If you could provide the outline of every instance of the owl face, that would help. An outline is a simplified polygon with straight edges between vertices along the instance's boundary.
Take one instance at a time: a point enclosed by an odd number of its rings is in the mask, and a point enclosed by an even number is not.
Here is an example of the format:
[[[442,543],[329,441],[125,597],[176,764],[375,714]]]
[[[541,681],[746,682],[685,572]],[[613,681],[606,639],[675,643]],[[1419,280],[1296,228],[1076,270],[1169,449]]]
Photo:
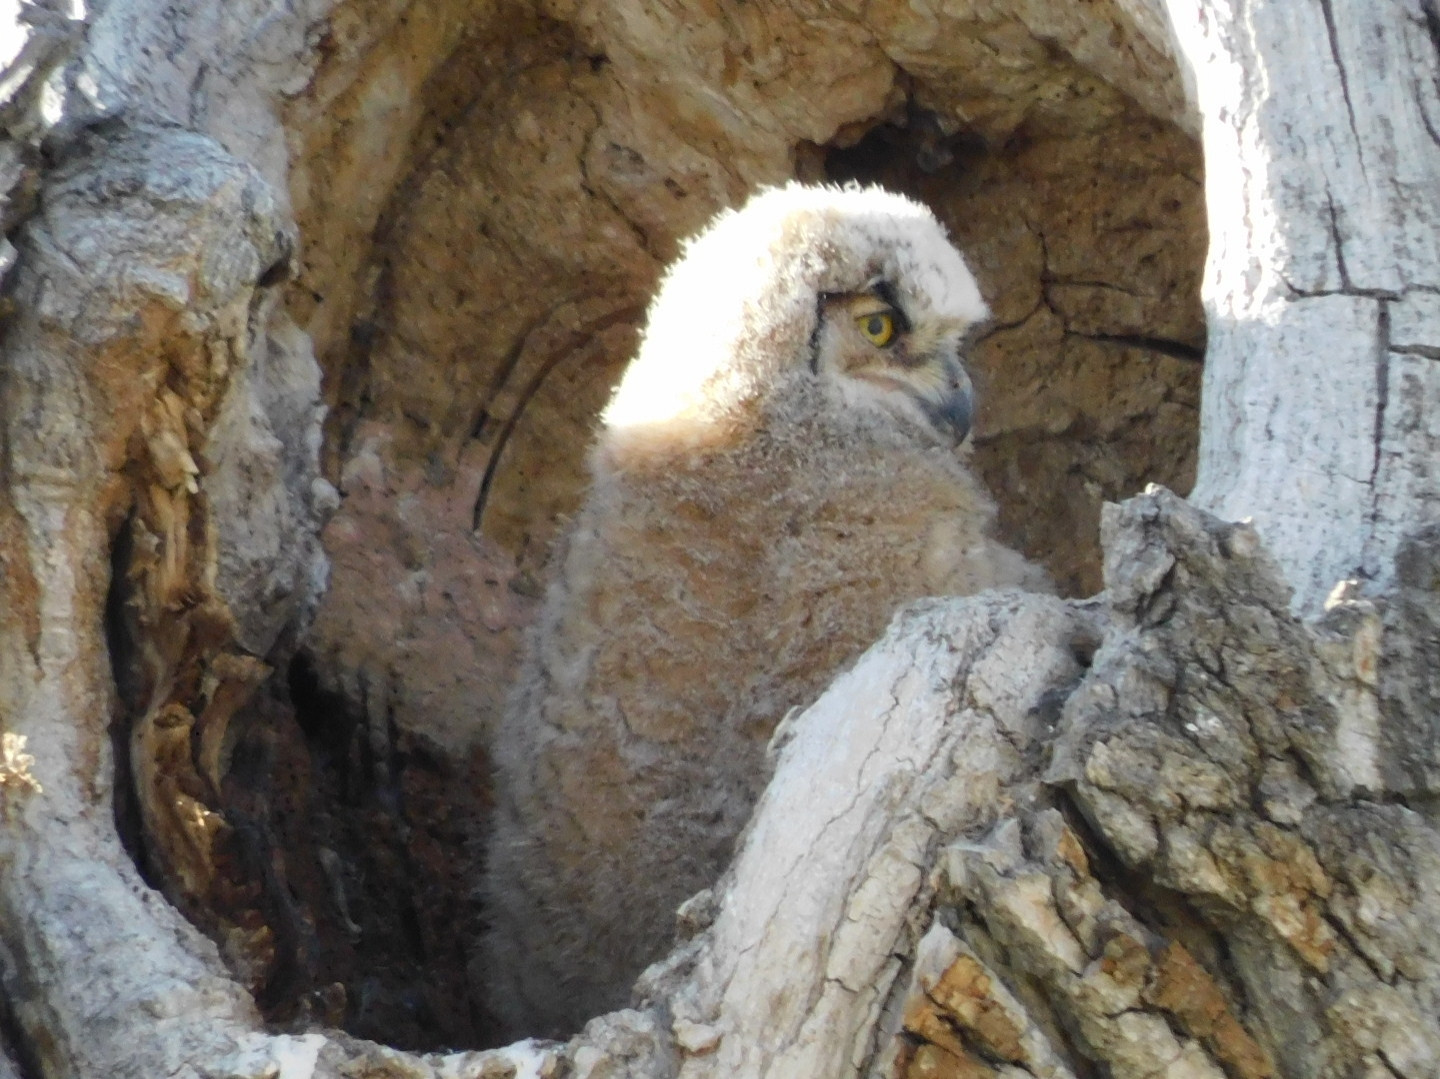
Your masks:
[[[723,213],[686,247],[684,255],[668,272],[650,312],[643,343],[601,418],[607,430],[658,456],[667,447],[724,445],[775,419],[804,426],[808,396],[818,385],[834,408],[807,418],[838,422],[842,438],[855,426],[953,444],[966,437],[971,417],[971,384],[960,362],[962,337],[989,314],[974,277],[932,213],[918,203],[878,188],[791,186],[758,193],[743,209]]]
[[[911,303],[888,281],[876,278],[858,292],[820,294],[819,315],[812,344],[811,367],[814,374],[839,389],[847,405],[859,408],[879,408],[917,420],[941,438],[959,445],[969,432],[973,410],[972,384],[960,360],[961,341],[971,325],[962,319],[928,311],[916,303]]]

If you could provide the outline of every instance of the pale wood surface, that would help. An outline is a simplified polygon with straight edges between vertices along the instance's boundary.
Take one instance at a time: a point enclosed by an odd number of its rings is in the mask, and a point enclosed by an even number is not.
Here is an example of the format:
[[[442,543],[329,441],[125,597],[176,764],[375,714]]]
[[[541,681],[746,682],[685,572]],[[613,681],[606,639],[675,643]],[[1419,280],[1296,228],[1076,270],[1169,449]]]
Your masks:
[[[1277,3],[1260,0],[1208,0],[1168,5],[1180,52],[1193,76],[1203,127],[1211,250],[1204,288],[1209,325],[1199,473],[1193,500],[1227,520],[1253,517],[1296,589],[1296,609],[1316,612],[1337,581],[1354,576],[1386,587],[1398,545],[1406,532],[1435,519],[1439,479],[1430,464],[1440,446],[1440,425],[1425,404],[1440,392],[1440,370],[1432,361],[1440,334],[1434,297],[1440,286],[1440,164],[1435,23],[1418,0],[1371,4]]]

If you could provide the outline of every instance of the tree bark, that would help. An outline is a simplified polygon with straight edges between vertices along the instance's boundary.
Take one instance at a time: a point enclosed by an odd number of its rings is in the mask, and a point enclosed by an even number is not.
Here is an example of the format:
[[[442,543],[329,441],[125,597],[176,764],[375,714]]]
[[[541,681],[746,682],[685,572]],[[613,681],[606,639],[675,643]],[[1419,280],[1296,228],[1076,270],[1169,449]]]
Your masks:
[[[228,942],[245,929],[228,914],[220,851],[233,828],[209,809],[231,718],[265,671],[258,660],[303,618],[321,582],[317,532],[333,493],[318,475],[318,373],[305,341],[276,306],[274,293],[294,244],[293,227],[261,176],[208,138],[171,126],[135,122],[99,126],[68,143],[66,158],[46,177],[43,207],[26,225],[12,291],[0,415],[5,453],[0,515],[0,735],[0,1046],[4,1068],[24,1076],[339,1075],[364,1067],[407,1076],[522,1074],[556,1055],[531,1048],[423,1060],[329,1033],[271,1034],[216,948],[180,911]],[[116,827],[117,770],[128,766],[140,806],[143,853],[124,849]],[[137,852],[158,876],[164,896],[139,877]]]
[[[680,1075],[936,1075],[1291,1076],[1433,1074],[1440,1061],[1440,956],[1425,927],[1440,893],[1440,838],[1433,817],[1406,807],[1433,797],[1434,753],[1426,716],[1402,733],[1406,718],[1382,705],[1390,690],[1428,676],[1383,645],[1409,633],[1365,601],[1341,602],[1319,623],[1292,617],[1286,584],[1250,527],[1222,524],[1159,489],[1107,512],[1104,609],[1031,597],[986,597],[907,612],[879,645],[798,720],[733,866],[719,887],[714,925],[645,985],[687,1053]],[[1412,581],[1434,571],[1433,549],[1408,547]],[[1400,592],[1436,617],[1433,587]]]
[[[1437,136],[1440,17],[1430,0],[1359,6],[1244,0],[1168,4],[1176,51],[1190,66],[1205,138],[1212,243],[1199,509],[1156,489],[1106,513],[1106,593],[1089,603],[1007,593],[919,605],[775,741],[775,775],[723,880],[681,910],[684,942],[640,981],[635,1009],[598,1018],[572,1043],[418,1057],[322,1028],[270,1032],[236,976],[266,942],[248,934],[244,888],[215,869],[235,827],[209,809],[236,712],[305,620],[324,576],[316,535],[335,496],[318,474],[318,372],[306,340],[277,303],[296,240],[283,192],[284,139],[270,95],[305,76],[326,3],[180,9],[112,0],[62,82],[51,77],[79,36],[60,8],[34,8],[0,108],[11,163],[6,232],[20,224],[0,396],[0,1079],[58,1076],[920,1076],[1405,1076],[1440,1074],[1440,953],[1428,925],[1440,903],[1440,613],[1435,461],[1440,434]],[[115,821],[117,768],[138,793],[128,850]],[[68,86],[70,111],[47,108]]]
[[[1210,332],[1203,393],[1201,456],[1193,502],[1226,519],[1252,518],[1294,587],[1296,609],[1316,613],[1337,581],[1355,577],[1382,592],[1392,582],[1396,555],[1406,534],[1435,520],[1440,481],[1429,464],[1440,445],[1438,348],[1440,337],[1440,148],[1437,143],[1440,20],[1429,0],[1408,0],[1362,5],[1208,0],[1168,5],[1180,52],[1191,69],[1202,119],[1211,248],[1204,289]]]

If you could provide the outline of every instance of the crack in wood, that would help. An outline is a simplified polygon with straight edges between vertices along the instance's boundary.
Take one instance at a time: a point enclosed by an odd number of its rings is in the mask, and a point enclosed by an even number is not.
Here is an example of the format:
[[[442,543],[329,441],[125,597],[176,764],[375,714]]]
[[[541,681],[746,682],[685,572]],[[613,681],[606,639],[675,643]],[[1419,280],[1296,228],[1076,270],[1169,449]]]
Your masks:
[[[1388,976],[1337,914],[1328,908],[1328,904],[1321,904],[1319,910],[1322,919],[1346,946],[1361,964],[1365,966],[1380,984],[1394,986],[1399,978],[1398,971],[1392,970]]]
[[[1378,494],[1379,482],[1384,453],[1386,422],[1389,399],[1389,392],[1391,320],[1388,302],[1379,305],[1377,325],[1376,370],[1376,399],[1373,435],[1373,456],[1368,484],[1371,490],[1369,515],[1373,528],[1381,516]]]
[[[1331,0],[1319,0],[1325,23],[1331,51],[1345,104],[1351,131],[1356,143],[1356,156],[1362,175],[1365,174],[1364,158],[1361,152],[1361,141],[1346,71],[1340,48],[1337,27]],[[1334,212],[1332,203],[1331,207],[1332,217]]]
[[[1307,289],[1296,285],[1282,274],[1281,279],[1292,300],[1319,299],[1337,297],[1365,298],[1392,301],[1402,299],[1404,293],[1391,289],[1357,287],[1347,282],[1343,287],[1335,289]],[[1407,291],[1416,290],[1417,286],[1411,286]]]
[[[472,532],[480,532],[485,508],[505,449],[527,408],[551,373],[566,359],[574,355],[597,335],[617,325],[638,320],[644,309],[640,304],[630,304],[614,309],[568,333],[551,351],[523,388],[515,408],[502,425],[487,463],[472,514]],[[548,321],[548,315],[524,333],[514,351],[515,363],[507,363],[512,371],[532,335]],[[488,412],[482,411],[472,429],[472,438],[478,438],[484,430]]]
[[[1375,1056],[1383,1067],[1397,1079],[1411,1079],[1411,1077],[1393,1062],[1382,1046],[1377,1048],[1375,1052]]]
[[[1353,295],[1354,291],[1345,260],[1343,250],[1343,244],[1338,225],[1338,211],[1334,201],[1333,193],[1327,189],[1326,194],[1326,203],[1329,232],[1334,243],[1337,268],[1342,284],[1342,291]]]
[[[1399,346],[1391,345],[1385,351],[1400,355],[1415,356],[1432,360],[1440,360],[1440,346],[1416,345]]]
[[[1440,60],[1440,9],[1437,5],[1436,0],[1420,0],[1419,4],[1426,30],[1432,46],[1436,52],[1437,60]]]
[[[1067,335],[1101,343],[1137,348],[1165,355],[1175,359],[1190,363],[1203,364],[1205,357],[1205,349],[1183,342],[1165,338],[1134,334],[1083,333],[1074,331],[1067,331]]]

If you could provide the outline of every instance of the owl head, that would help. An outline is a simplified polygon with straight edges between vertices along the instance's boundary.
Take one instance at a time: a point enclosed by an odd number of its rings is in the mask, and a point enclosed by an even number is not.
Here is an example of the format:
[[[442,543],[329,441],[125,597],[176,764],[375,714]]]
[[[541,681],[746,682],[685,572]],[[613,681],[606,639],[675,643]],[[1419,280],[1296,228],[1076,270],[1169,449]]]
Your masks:
[[[758,192],[742,209],[722,213],[688,245],[666,275],[650,309],[643,342],[601,418],[608,432],[633,432],[646,439],[704,445],[744,436],[777,396],[812,384],[842,408],[900,415],[952,442],[962,440],[970,422],[970,384],[959,355],[967,332],[989,314],[972,275],[931,211],[914,201],[878,188],[790,185]]]

